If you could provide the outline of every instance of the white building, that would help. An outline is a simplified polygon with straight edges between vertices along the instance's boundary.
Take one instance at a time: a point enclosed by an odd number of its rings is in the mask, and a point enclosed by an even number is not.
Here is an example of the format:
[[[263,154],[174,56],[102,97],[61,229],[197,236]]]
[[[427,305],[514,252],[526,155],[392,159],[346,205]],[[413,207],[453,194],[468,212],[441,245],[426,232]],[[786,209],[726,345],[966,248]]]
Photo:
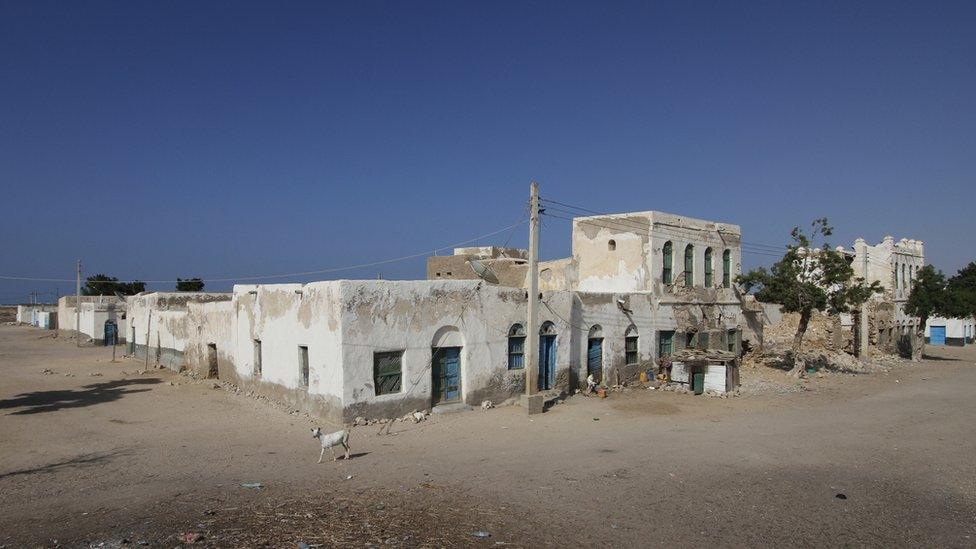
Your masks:
[[[911,347],[909,341],[919,327],[919,319],[905,314],[904,307],[918,272],[925,264],[924,255],[924,245],[922,241],[903,238],[896,242],[892,236],[885,236],[882,242],[874,246],[868,245],[862,237],[854,242],[852,265],[856,277],[864,278],[868,284],[878,281],[884,289],[883,294],[873,296],[869,303],[870,342],[886,352],[903,352]]]
[[[928,319],[925,330],[925,342],[930,345],[965,346],[974,342],[976,327],[976,318],[953,318],[933,317]]]
[[[539,265],[542,294],[539,334],[526,334],[524,323],[528,298],[524,289],[527,270],[524,251],[490,247],[457,249],[454,256],[429,258],[427,281],[343,280],[303,284],[236,285],[232,296],[202,299],[178,294],[148,294],[128,298],[128,335],[137,354],[152,363],[234,381],[242,387],[289,402],[294,406],[342,422],[358,417],[392,417],[442,404],[500,402],[523,394],[525,337],[539,337],[540,371],[534,382],[541,390],[568,391],[580,386],[590,372],[610,384],[631,379],[660,356],[687,347],[738,351],[745,319],[732,282],[740,269],[739,227],[656,212],[574,219],[572,257]],[[475,274],[470,259],[482,261],[492,273]]]
[[[57,311],[58,325],[59,329],[74,332],[79,332],[91,339],[95,345],[103,345],[113,337],[118,344],[124,341],[124,334],[121,329],[125,316],[125,301],[115,296],[80,296],[80,308],[76,305],[79,298],[75,296],[64,296],[59,299]],[[80,329],[76,324],[80,322]]]

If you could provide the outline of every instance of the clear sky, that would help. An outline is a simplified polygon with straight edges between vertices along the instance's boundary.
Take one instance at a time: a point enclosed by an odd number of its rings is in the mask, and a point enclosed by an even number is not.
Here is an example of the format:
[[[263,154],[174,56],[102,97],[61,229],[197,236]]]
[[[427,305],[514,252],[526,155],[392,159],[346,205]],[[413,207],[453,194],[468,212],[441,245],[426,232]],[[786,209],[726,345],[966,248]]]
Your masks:
[[[231,277],[319,270],[420,253],[501,229],[523,217],[530,179],[537,179],[548,198],[600,211],[660,210],[739,224],[746,242],[783,245],[792,226],[826,215],[836,227],[835,244],[850,245],[859,234],[874,243],[887,234],[925,240],[927,261],[951,273],[976,257],[974,208],[976,138],[976,2],[552,2],[114,2],[28,2],[0,3],[0,275],[72,279],[75,259],[82,258],[87,274],[103,272],[122,278]],[[334,278],[423,278],[423,259],[271,282]],[[570,250],[568,222],[552,219],[542,229],[543,258],[567,256]],[[0,302],[23,301],[30,290],[69,292],[73,283],[0,281]],[[526,227],[511,233],[510,245],[526,245]],[[769,256],[746,254],[746,267],[771,261]],[[510,231],[481,241],[503,244]]]

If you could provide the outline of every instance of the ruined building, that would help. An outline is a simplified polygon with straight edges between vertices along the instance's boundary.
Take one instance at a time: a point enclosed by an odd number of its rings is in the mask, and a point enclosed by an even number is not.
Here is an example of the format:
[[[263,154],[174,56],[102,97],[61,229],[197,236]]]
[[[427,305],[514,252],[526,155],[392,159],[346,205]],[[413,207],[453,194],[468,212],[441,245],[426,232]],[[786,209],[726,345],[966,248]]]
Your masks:
[[[864,278],[867,283],[879,282],[884,289],[883,294],[874,294],[868,304],[868,330],[870,344],[882,352],[911,356],[912,340],[919,327],[919,319],[905,314],[904,308],[918,271],[924,266],[924,245],[922,241],[903,238],[896,242],[892,236],[885,236],[881,243],[871,246],[862,238],[856,239],[852,251],[848,252],[856,278]]]

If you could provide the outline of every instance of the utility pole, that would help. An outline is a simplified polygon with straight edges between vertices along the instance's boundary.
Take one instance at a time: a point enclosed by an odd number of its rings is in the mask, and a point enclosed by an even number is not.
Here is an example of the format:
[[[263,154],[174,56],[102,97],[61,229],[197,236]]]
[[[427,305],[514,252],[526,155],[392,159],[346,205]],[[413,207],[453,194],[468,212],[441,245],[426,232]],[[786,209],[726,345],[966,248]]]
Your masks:
[[[534,180],[530,186],[530,204],[528,282],[528,295],[525,350],[525,394],[522,398],[522,405],[530,415],[542,412],[544,401],[542,395],[538,393],[539,350],[538,301],[539,296],[538,279],[539,213],[539,186]]]
[[[869,344],[869,336],[868,302],[867,300],[861,305],[860,318],[860,356],[862,360],[866,358]],[[865,244],[863,248],[863,255],[862,259],[864,283],[868,285],[868,248]]]
[[[81,303],[80,298],[82,264],[79,258],[77,262],[76,292],[75,316],[76,318],[76,346],[80,347],[81,334],[80,327],[80,307]]]

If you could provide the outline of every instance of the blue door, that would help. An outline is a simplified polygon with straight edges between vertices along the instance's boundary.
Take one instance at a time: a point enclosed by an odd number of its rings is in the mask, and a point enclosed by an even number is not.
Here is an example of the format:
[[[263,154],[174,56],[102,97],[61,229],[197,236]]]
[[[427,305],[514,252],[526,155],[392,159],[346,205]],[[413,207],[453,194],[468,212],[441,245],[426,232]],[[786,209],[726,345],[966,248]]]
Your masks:
[[[587,359],[587,373],[593,376],[595,381],[598,383],[602,382],[602,338],[591,338],[588,340]]]
[[[117,325],[112,321],[110,320],[105,322],[104,327],[104,336],[103,340],[105,346],[112,346],[116,345],[117,341]]]
[[[461,397],[460,388],[461,383],[460,374],[460,347],[443,347],[433,349],[432,371],[433,383],[432,400],[434,404],[458,401]]]
[[[539,371],[538,390],[547,390],[553,388],[555,377],[556,339],[556,335],[540,335],[539,363]]]
[[[946,326],[930,326],[930,345],[945,345],[946,333]]]

